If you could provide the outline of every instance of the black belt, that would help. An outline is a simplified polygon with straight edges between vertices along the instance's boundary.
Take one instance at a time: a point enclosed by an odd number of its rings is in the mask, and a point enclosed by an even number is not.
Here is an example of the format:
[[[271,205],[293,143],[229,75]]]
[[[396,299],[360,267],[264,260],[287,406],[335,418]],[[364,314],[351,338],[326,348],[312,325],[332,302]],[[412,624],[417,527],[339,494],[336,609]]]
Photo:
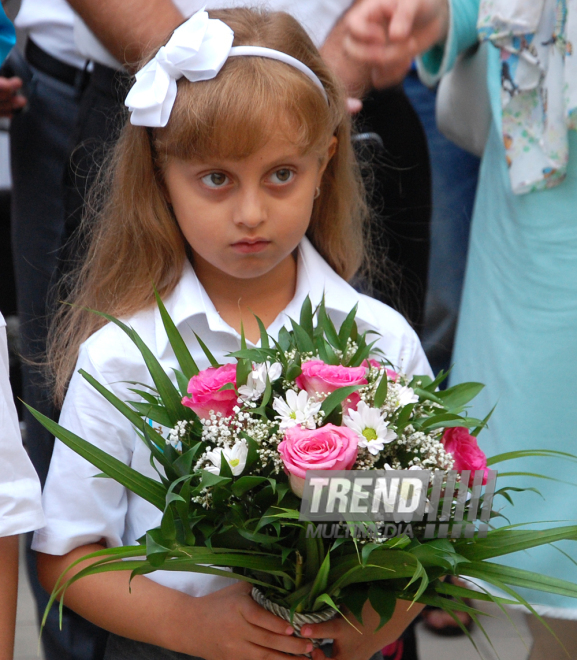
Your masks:
[[[43,73],[64,83],[71,86],[81,88],[86,84],[90,75],[85,69],[81,69],[65,63],[52,56],[37,45],[29,38],[27,41],[25,49],[25,56],[28,62],[34,67]]]

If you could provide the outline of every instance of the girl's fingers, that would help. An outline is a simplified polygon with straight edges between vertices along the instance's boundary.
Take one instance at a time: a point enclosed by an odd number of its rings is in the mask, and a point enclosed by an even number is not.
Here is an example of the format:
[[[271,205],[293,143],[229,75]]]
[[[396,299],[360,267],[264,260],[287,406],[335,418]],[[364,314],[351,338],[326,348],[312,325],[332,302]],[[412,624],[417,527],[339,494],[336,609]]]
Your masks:
[[[259,646],[289,654],[296,655],[302,655],[306,653],[310,653],[313,649],[313,644],[309,639],[305,639],[293,636],[279,635],[268,631],[262,628],[256,626],[252,626],[252,631],[250,637],[251,642]]]
[[[314,639],[338,638],[346,625],[347,629],[351,625],[343,618],[339,617],[324,623],[306,625],[301,629],[300,634],[304,637]]]
[[[263,647],[257,645],[250,642],[249,647],[250,650],[246,657],[250,657],[251,660],[287,660],[287,655],[281,652],[273,650]]]
[[[245,602],[241,610],[241,614],[247,622],[252,624],[257,627],[267,630],[278,635],[282,635],[289,636],[293,634],[294,630],[292,626],[287,622],[264,609],[249,597],[250,601]]]

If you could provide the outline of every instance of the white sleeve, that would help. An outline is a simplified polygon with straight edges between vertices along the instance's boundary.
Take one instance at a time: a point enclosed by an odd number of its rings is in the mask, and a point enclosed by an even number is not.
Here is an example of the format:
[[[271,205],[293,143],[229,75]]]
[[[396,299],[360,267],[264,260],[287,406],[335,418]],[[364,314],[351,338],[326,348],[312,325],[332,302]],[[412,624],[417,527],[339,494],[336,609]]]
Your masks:
[[[14,535],[40,528],[44,522],[41,503],[40,481],[23,447],[10,385],[5,322],[0,314],[0,536]]]
[[[426,375],[434,378],[434,376],[417,334],[411,328],[409,337],[404,351],[403,368],[404,373],[409,376],[420,375]]]
[[[79,546],[103,540],[109,548],[122,545],[128,501],[126,489],[112,479],[96,476],[100,471],[57,439],[43,495],[43,504],[46,516],[46,526],[35,534],[32,548],[48,554],[62,555]],[[125,463],[130,465],[136,436],[130,422],[120,413],[77,372],[82,368],[107,388],[122,396],[119,383],[111,385],[95,365],[88,349],[82,346],[79,359],[66,396],[59,423],[67,429]]]

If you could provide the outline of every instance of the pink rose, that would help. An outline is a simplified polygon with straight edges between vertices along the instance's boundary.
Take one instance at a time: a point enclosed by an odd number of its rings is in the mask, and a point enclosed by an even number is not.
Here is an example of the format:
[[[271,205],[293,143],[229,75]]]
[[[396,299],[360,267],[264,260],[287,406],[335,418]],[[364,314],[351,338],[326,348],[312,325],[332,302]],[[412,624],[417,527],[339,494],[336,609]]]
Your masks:
[[[347,367],[339,365],[328,365],[320,360],[311,360],[302,364],[302,374],[297,377],[295,382],[300,389],[306,390],[309,395],[324,393],[328,394],[342,387],[356,385],[367,384],[366,375],[366,367]],[[356,410],[360,397],[358,393],[354,391],[343,403],[343,413],[352,408]]]
[[[346,470],[351,469],[356,459],[358,450],[358,435],[349,428],[328,424],[320,428],[311,430],[296,426],[287,430],[282,441],[278,447],[286,471],[289,475],[292,489],[297,495],[302,496],[305,475],[307,470]]]
[[[202,419],[209,419],[211,411],[227,417],[234,414],[233,408],[237,403],[237,393],[233,390],[218,391],[226,384],[231,383],[236,386],[236,364],[227,364],[220,367],[211,367],[198,373],[190,379],[187,390],[190,396],[182,398],[182,404],[190,408]]]
[[[488,472],[486,455],[478,446],[476,437],[472,436],[466,428],[462,427],[446,428],[442,437],[442,442],[447,453],[452,454],[454,461],[454,469],[458,471],[471,470],[469,485],[473,486],[474,472],[478,470],[484,470],[484,475],[482,485],[486,484],[487,480]]]

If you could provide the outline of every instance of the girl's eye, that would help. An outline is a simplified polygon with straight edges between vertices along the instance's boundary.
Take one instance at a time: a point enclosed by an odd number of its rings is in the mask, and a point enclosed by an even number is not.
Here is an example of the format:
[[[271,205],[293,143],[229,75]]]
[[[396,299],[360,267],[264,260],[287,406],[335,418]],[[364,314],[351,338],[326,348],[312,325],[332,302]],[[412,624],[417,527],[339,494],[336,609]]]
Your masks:
[[[285,184],[292,180],[294,176],[294,171],[287,168],[283,168],[274,172],[271,176],[271,180],[275,183]]]
[[[202,177],[201,181],[207,186],[213,188],[217,188],[222,187],[228,183],[229,179],[224,173],[220,172],[211,172],[211,173]]]

